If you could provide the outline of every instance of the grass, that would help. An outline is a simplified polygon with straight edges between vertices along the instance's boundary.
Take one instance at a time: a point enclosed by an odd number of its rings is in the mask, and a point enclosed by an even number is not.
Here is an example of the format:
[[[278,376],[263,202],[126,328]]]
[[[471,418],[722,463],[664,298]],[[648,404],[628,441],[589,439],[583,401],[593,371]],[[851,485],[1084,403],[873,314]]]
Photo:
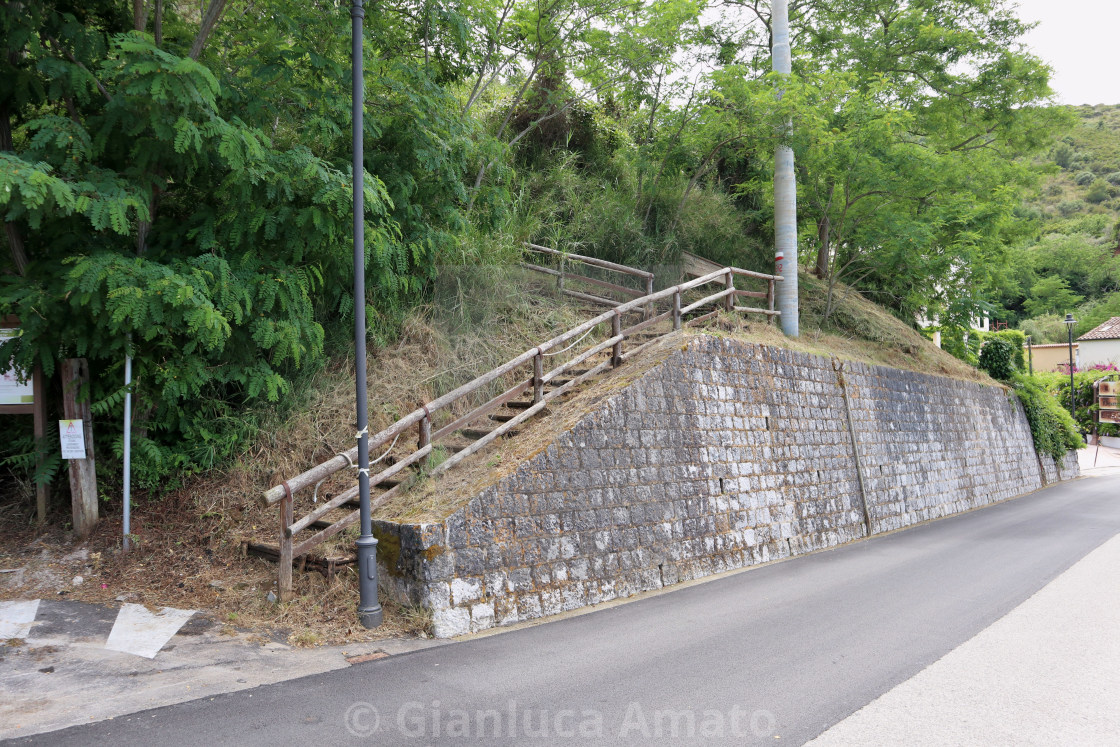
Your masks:
[[[834,354],[842,358],[989,384],[995,383],[984,373],[935,346],[921,334],[881,307],[865,299],[853,289],[838,282],[834,291],[833,310],[827,322],[823,320],[826,297],[826,283],[804,272],[799,275],[801,309],[801,338],[792,341],[779,333],[766,336],[766,343],[823,355]]]

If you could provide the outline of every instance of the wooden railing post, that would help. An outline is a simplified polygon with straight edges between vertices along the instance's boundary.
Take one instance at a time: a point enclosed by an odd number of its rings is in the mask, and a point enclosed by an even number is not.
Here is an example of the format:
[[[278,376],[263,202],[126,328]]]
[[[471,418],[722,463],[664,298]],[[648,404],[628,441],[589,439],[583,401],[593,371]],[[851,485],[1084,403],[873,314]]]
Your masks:
[[[673,328],[674,331],[680,330],[682,322],[681,317],[681,291],[678,285],[673,295],[673,310],[672,314]]]
[[[644,319],[648,319],[655,315],[655,310],[654,303],[652,301],[647,304],[644,310]],[[653,295],[654,291],[654,278],[652,275],[646,278],[646,295],[649,296]]]
[[[425,414],[418,424],[418,435],[417,450],[422,449],[430,444],[431,440],[431,425],[432,427],[431,417],[426,406],[424,406]],[[425,457],[423,461],[424,466],[428,463],[430,457]]]
[[[292,594],[293,539],[288,530],[293,522],[293,496],[286,481],[284,485],[285,493],[280,503],[279,565],[278,580],[278,596],[281,601],[288,601]]]
[[[565,263],[566,257],[561,255],[559,266],[559,273],[557,277],[557,288],[559,293],[563,294],[565,289],[564,284]]]
[[[775,281],[771,278],[768,282],[768,308],[773,313],[775,305]],[[773,324],[774,318],[774,314],[769,314],[767,317],[767,324]]]
[[[734,294],[730,294],[724,298],[724,307],[725,311],[730,312],[733,310],[735,298],[734,299]],[[729,290],[734,290],[734,275],[731,269],[728,269],[725,280],[726,288]]]
[[[621,339],[613,345],[611,363],[612,368],[617,368],[622,362],[622,341]],[[621,313],[616,311],[612,319],[612,328],[611,337],[617,337],[621,336]]]
[[[533,362],[533,404],[539,403],[543,396],[543,357],[542,352],[538,346]]]

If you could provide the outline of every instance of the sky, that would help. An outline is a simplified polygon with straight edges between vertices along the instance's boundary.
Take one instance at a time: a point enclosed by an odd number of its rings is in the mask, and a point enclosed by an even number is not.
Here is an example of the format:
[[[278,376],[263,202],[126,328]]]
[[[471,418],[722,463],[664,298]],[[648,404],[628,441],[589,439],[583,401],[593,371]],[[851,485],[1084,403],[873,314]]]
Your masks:
[[[1024,40],[1032,51],[1051,66],[1054,72],[1050,83],[1058,103],[1074,105],[1083,104],[1120,104],[1120,65],[1116,54],[1120,32],[1120,3],[1115,0],[1019,0],[1021,20],[1041,22]]]

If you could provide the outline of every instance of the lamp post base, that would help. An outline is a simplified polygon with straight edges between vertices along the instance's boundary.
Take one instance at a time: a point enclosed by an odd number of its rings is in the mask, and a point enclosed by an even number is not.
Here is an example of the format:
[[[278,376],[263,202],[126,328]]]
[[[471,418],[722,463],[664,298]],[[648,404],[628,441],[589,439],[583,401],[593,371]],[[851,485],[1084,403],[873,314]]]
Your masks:
[[[378,600],[377,540],[372,535],[363,535],[356,540],[357,563],[359,574],[359,602],[357,611],[360,622],[364,628],[371,629],[381,625],[383,618],[383,612]]]

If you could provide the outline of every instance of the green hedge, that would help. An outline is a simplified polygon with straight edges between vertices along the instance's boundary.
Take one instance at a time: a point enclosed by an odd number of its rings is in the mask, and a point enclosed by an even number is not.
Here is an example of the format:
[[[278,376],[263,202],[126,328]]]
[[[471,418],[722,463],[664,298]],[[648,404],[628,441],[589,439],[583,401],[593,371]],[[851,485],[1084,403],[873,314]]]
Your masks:
[[[1015,349],[1013,344],[1005,339],[992,337],[986,341],[979,355],[979,368],[987,373],[993,378],[999,380],[1010,380],[1016,372],[1015,359]]]
[[[1040,382],[1030,377],[1016,374],[1011,381],[1013,390],[1023,405],[1037,452],[1051,455],[1056,460],[1062,459],[1068,450],[1083,448],[1085,444],[1077,424],[1055,397],[1042,386]]]
[[[986,333],[983,337],[985,341],[995,339],[1007,340],[1013,347],[1015,351],[1013,361],[1016,367],[1020,371],[1027,371],[1027,365],[1024,347],[1026,344],[1026,335],[1022,331],[1015,329],[1008,329],[999,331]]]

